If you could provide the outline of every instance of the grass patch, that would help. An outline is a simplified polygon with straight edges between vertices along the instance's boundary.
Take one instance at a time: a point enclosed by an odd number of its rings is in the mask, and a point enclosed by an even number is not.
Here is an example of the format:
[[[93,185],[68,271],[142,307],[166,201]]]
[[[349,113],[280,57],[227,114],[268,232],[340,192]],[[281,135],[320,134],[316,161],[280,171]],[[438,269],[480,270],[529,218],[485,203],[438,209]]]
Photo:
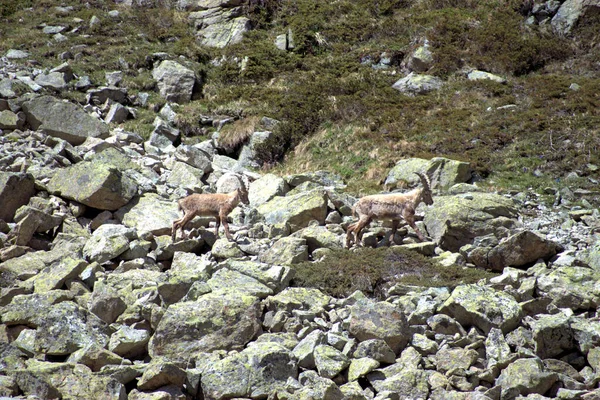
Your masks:
[[[360,248],[354,251],[344,249],[334,250],[322,261],[316,262],[306,262],[295,265],[296,274],[292,282],[292,286],[317,288],[328,294],[339,298],[346,297],[358,289],[369,296],[383,299],[386,289],[396,284],[403,284],[430,287],[454,287],[461,284],[474,283],[482,279],[489,279],[496,274],[475,268],[464,268],[459,266],[443,267],[430,259],[416,252],[399,247],[388,248]]]

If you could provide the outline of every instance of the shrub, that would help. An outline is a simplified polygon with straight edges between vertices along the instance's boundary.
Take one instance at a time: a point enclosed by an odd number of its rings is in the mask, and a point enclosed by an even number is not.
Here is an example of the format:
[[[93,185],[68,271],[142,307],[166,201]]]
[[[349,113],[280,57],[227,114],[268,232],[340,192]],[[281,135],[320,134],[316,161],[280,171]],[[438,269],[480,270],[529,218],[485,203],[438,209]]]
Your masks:
[[[396,284],[404,284],[431,287],[438,287],[443,286],[454,287],[461,284],[474,283],[481,279],[490,278],[496,274],[478,269],[457,266],[443,267],[430,259],[416,252],[399,247],[388,248],[360,248],[355,251],[342,249],[333,251],[325,257],[323,261],[301,263],[295,266],[296,274],[292,282],[293,286],[317,288],[335,297],[346,297],[357,290],[363,291],[366,295],[383,298],[385,294],[386,289]]]

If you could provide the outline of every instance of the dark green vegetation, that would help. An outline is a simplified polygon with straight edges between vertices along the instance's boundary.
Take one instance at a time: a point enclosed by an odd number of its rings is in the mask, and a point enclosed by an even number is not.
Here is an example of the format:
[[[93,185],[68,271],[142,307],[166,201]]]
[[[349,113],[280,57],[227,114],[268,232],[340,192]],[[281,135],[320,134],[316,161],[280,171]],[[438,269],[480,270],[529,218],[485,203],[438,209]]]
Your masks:
[[[259,155],[269,166],[285,172],[323,168],[333,169],[350,182],[352,191],[375,191],[391,165],[400,158],[443,156],[470,162],[481,176],[492,178],[490,184],[502,188],[543,187],[575,170],[583,178],[577,185],[590,185],[586,178],[593,173],[588,164],[600,165],[600,75],[599,32],[593,24],[581,24],[569,38],[558,38],[547,25],[526,25],[519,0],[420,0],[341,0],[333,2],[308,0],[250,0],[244,11],[256,27],[240,44],[221,49],[199,47],[184,12],[158,8],[126,8],[107,1],[63,2],[74,7],[74,11],[63,15],[55,10],[54,0],[1,2],[0,11],[0,53],[10,48],[26,48],[43,67],[57,66],[59,53],[86,44],[82,57],[70,61],[76,73],[90,75],[94,83],[104,82],[104,71],[125,70],[125,84],[132,94],[154,88],[149,69],[152,53],[161,51],[199,62],[198,74],[204,78],[203,97],[180,108],[179,126],[191,141],[211,132],[198,128],[200,114],[213,113],[232,116],[242,120],[265,116],[281,120],[272,138],[259,149]],[[400,62],[426,39],[430,44],[435,62],[429,73],[439,76],[447,82],[442,90],[418,97],[404,96],[390,87],[405,73]],[[40,23],[73,25],[73,17],[83,19],[78,35],[69,35],[68,42],[54,43],[40,32]],[[469,67],[500,74],[509,80],[506,84],[467,81],[464,72]],[[138,118],[125,127],[148,135],[155,114],[151,110],[138,110]],[[283,52],[274,47],[275,36],[292,31],[294,51]],[[376,63],[384,53],[394,61],[392,68],[378,71],[362,61],[369,59]],[[111,20],[106,13],[116,7],[120,12],[119,20]],[[232,143],[243,137],[245,130],[233,129]],[[164,102],[155,93],[149,101],[156,108]],[[102,22],[91,28],[88,22],[95,14]],[[68,95],[83,102],[82,95]],[[569,89],[574,82],[580,90]],[[217,65],[209,60],[222,60]]]
[[[396,284],[411,285],[426,287],[454,287],[461,284],[474,283],[481,279],[489,279],[496,274],[479,269],[457,266],[445,267],[438,264],[430,259],[413,251],[398,247],[384,248],[360,248],[356,251],[340,250],[334,250],[321,261],[317,262],[305,262],[294,266],[296,274],[292,284],[296,286],[317,288],[335,297],[347,297],[358,289],[369,296],[383,298],[387,289]]]

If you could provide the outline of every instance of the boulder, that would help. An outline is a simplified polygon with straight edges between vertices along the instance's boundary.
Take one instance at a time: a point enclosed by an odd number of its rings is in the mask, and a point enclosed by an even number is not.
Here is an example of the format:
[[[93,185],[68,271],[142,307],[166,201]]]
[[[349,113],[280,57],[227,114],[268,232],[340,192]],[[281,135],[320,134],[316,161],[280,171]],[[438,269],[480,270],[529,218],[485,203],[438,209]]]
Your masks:
[[[202,179],[205,173],[204,169],[200,169],[183,162],[174,162],[171,172],[167,180],[168,184],[173,187],[180,187],[187,188],[192,190],[200,188],[204,185]]]
[[[241,349],[260,332],[260,325],[261,307],[259,299],[236,291],[228,293],[221,292],[207,294],[194,301],[176,303],[169,307],[162,318],[149,344],[149,354],[153,357],[162,356],[174,360],[187,360],[200,352],[208,352],[220,349],[227,350],[237,350]]]
[[[593,269],[585,267],[569,266],[564,266],[553,269],[541,271],[537,278],[537,287],[539,294],[551,298],[554,305],[561,308],[569,308],[575,310],[582,310],[595,309],[600,303],[600,293],[597,287],[597,271]]]
[[[140,197],[136,197],[130,203],[116,211],[115,215],[125,226],[133,228],[137,231],[139,236],[143,236],[144,233],[151,233],[155,235],[170,235],[173,221],[181,217],[176,201],[168,201],[156,194],[152,193],[146,193]]]
[[[317,220],[320,225],[324,223],[327,213],[327,204],[326,195],[323,190],[313,190],[308,192],[300,193],[296,195],[283,197],[278,196],[267,202],[257,207],[258,213],[262,215],[266,223],[273,225],[284,226],[288,223],[293,233],[294,232],[306,227],[311,220]]]
[[[31,359],[27,361],[26,368],[18,369],[12,373],[19,387],[26,396],[49,399],[59,398],[70,399],[92,399],[123,400],[127,398],[126,390],[124,385],[111,377],[94,374],[90,368],[82,364],[77,364],[66,362],[50,362]]]
[[[554,314],[541,314],[536,316],[535,320],[531,321],[532,329],[532,335],[535,346],[534,350],[537,356],[543,359],[552,358],[556,358],[562,354],[573,350],[575,346],[573,331],[570,325],[570,317],[561,312]]]
[[[243,16],[239,16],[241,12],[240,7],[231,9],[216,7],[190,13],[190,18],[198,30],[197,37],[203,45],[210,47],[223,48],[229,45],[238,43],[242,40],[245,33],[251,29],[251,23],[249,19]]]
[[[294,237],[283,237],[275,242],[269,249],[259,255],[260,260],[265,263],[280,265],[290,265],[308,260],[308,247],[306,239]]]
[[[510,236],[502,241],[488,253],[488,265],[483,267],[488,267],[495,271],[502,271],[504,267],[519,267],[526,266],[539,260],[539,259],[548,260],[555,255],[560,248],[559,244],[546,239],[535,233],[527,230]]]
[[[537,394],[542,395],[546,393],[558,379],[557,373],[546,371],[541,360],[537,358],[525,358],[517,360],[504,369],[496,380],[496,384],[501,386],[502,398],[514,398],[519,395],[526,396],[530,394]]]
[[[169,60],[165,60],[153,69],[152,74],[153,78],[157,81],[160,94],[168,101],[179,103],[186,103],[190,101],[193,93],[195,81],[195,72],[177,62]]]
[[[360,341],[372,339],[380,339],[385,341],[390,347],[394,353],[398,354],[406,345],[410,337],[409,326],[406,317],[401,309],[390,303],[384,302],[378,302],[364,299],[359,301],[350,308],[350,317],[348,330],[351,335]]]
[[[449,159],[441,157],[436,157],[428,160],[417,158],[404,159],[397,162],[395,166],[391,169],[385,181],[385,185],[393,187],[399,183],[409,184],[409,186],[415,186],[420,185],[420,178],[414,173],[418,172],[427,174],[430,179],[432,189],[447,189],[453,185],[466,182],[470,180],[472,176],[472,170],[469,163]]]
[[[443,81],[439,78],[434,76],[422,74],[416,74],[412,72],[405,77],[400,79],[393,84],[392,87],[402,93],[409,95],[425,94],[440,89],[443,85]]]
[[[265,398],[269,395],[285,388],[290,379],[296,379],[298,375],[298,368],[293,355],[287,348],[275,343],[254,343],[239,353],[230,356],[211,364],[202,375],[202,391],[205,398],[220,399],[239,397],[258,399]]]
[[[79,106],[72,103],[60,100],[51,96],[40,96],[24,103],[22,107],[27,116],[27,120],[32,129],[42,131],[48,135],[58,137],[67,141],[73,145],[78,145],[83,143],[87,137],[107,138],[109,135],[109,128],[105,123],[89,115]]]
[[[250,184],[248,197],[250,206],[256,207],[269,201],[277,196],[284,196],[289,189],[287,184],[284,179],[273,174],[266,174]]]
[[[585,22],[586,17],[592,18],[600,12],[600,1],[596,0],[567,0],[561,4],[561,5],[557,12],[551,20],[551,25],[555,32],[564,36],[569,34],[577,25]]]
[[[424,218],[424,223],[428,232],[442,248],[449,251],[456,252],[464,245],[471,243],[474,238],[492,233],[497,237],[507,236],[509,230],[519,226],[517,219],[518,213],[512,200],[496,194],[477,192],[453,196],[442,196],[434,197],[434,204],[428,208]]]
[[[58,170],[48,184],[48,191],[58,196],[79,202],[93,208],[112,211],[116,210],[129,202],[137,192],[137,184],[129,177],[113,166],[100,162],[80,162],[70,167]]]
[[[516,328],[522,317],[522,309],[518,302],[510,295],[502,291],[497,291],[488,287],[471,284],[469,285],[460,285],[455,288],[450,296],[440,308],[439,312],[451,316],[464,326],[475,326],[487,334],[493,328],[501,329],[503,333],[507,333]]]
[[[136,232],[132,229],[122,225],[105,224],[100,226],[87,241],[83,249],[83,255],[91,262],[97,262],[101,264],[118,256],[129,249],[129,242],[136,238]]]
[[[27,204],[30,198],[35,194],[34,179],[31,174],[22,173],[0,172],[0,203],[3,207],[0,207],[0,219],[6,222],[12,222],[16,211],[20,207]]]

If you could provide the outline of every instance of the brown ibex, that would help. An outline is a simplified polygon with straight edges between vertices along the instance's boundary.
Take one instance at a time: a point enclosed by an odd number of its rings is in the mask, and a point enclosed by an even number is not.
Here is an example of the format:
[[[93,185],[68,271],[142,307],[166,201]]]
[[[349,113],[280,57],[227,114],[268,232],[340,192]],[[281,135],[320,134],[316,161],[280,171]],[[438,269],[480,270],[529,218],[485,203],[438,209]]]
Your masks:
[[[229,230],[229,226],[226,218],[239,203],[248,204],[248,190],[242,179],[236,176],[240,182],[240,187],[229,193],[192,194],[178,201],[179,209],[184,211],[184,217],[173,222],[172,229],[172,239],[175,243],[177,229],[181,228],[181,236],[185,237],[184,229],[188,222],[192,220],[195,216],[211,216],[216,218],[215,236],[218,238],[220,225],[222,222],[226,236],[229,241],[233,240]]]
[[[353,208],[353,215],[359,217],[358,221],[349,225],[347,229],[346,242],[346,247],[349,249],[353,242],[358,246],[360,245],[364,228],[369,225],[373,219],[382,220],[388,219],[392,220],[392,229],[389,242],[391,243],[399,225],[400,219],[404,219],[411,227],[415,232],[421,241],[425,241],[425,238],[415,223],[415,211],[418,205],[422,202],[428,205],[433,204],[432,193],[429,178],[425,175],[421,173],[416,173],[419,177],[423,186],[422,188],[416,188],[407,193],[399,194],[384,194],[365,196],[358,201]]]

